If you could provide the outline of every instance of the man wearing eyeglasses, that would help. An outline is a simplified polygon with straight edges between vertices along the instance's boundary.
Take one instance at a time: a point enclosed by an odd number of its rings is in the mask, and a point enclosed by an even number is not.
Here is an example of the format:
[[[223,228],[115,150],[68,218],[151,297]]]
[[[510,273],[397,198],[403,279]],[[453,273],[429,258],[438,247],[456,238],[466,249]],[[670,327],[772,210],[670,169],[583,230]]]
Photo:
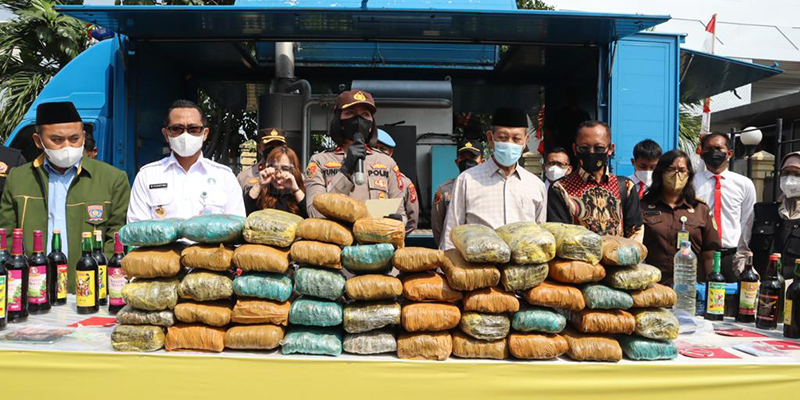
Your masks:
[[[266,158],[270,151],[280,145],[286,145],[285,133],[282,129],[275,127],[268,128],[259,130],[257,149],[259,157],[261,157],[260,161],[249,168],[240,172],[237,176],[237,180],[242,188],[244,194],[246,195],[250,192],[251,188],[259,182],[259,172],[265,169]]]
[[[141,168],[134,181],[128,212],[128,223],[143,220],[174,218],[188,218],[199,215],[216,214],[228,214],[246,216],[241,188],[230,168],[203,157],[202,147],[209,134],[205,116],[202,109],[193,102],[186,100],[177,100],[170,107],[165,118],[162,133],[171,150],[170,156],[159,161],[148,164]]]
[[[614,151],[614,146],[611,142],[611,132],[607,124],[599,121],[587,121],[579,125],[573,150],[579,162],[576,171],[552,184],[548,193],[548,221],[581,225],[594,232],[603,235],[623,236],[641,241],[643,234],[643,225],[638,195],[632,182],[625,177],[610,175],[608,167],[608,159]]]

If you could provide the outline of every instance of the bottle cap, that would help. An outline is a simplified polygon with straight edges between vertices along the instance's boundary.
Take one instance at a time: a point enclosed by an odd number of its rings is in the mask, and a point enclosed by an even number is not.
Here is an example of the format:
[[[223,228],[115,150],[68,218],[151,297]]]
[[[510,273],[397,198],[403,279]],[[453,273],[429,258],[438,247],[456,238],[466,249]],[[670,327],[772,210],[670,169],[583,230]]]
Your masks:
[[[36,253],[42,252],[44,251],[43,246],[43,232],[38,230],[37,230],[33,232],[34,243],[33,247],[33,251]]]
[[[115,232],[114,236],[115,238],[114,253],[120,254],[125,252],[122,244],[119,238],[119,232]]]
[[[52,233],[55,234],[61,234],[61,233],[60,229],[53,229]]]
[[[776,261],[778,260],[778,256],[775,254],[773,254],[769,256],[769,260],[772,261]]]
[[[89,238],[91,238],[92,235],[91,232],[83,232],[82,234],[82,238],[84,239]]]

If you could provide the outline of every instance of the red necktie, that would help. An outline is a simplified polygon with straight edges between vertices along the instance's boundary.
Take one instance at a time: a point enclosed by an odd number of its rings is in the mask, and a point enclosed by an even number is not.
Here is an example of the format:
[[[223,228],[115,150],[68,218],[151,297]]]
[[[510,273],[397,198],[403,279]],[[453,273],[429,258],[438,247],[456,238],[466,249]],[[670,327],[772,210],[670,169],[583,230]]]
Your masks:
[[[721,207],[721,183],[722,175],[713,175],[716,181],[715,185],[714,200],[714,217],[717,224],[718,232],[721,241],[722,239],[722,230]]]
[[[640,181],[639,184],[639,188],[638,195],[641,200],[645,191],[645,183]]]

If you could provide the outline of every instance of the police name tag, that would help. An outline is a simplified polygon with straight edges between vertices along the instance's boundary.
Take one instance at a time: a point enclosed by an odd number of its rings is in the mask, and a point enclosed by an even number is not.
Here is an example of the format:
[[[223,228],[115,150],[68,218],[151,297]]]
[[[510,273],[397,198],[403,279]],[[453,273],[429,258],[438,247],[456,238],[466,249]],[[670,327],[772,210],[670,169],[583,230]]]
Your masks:
[[[149,189],[158,189],[167,188],[169,184],[165,183],[158,183],[156,184],[151,184],[149,185]]]

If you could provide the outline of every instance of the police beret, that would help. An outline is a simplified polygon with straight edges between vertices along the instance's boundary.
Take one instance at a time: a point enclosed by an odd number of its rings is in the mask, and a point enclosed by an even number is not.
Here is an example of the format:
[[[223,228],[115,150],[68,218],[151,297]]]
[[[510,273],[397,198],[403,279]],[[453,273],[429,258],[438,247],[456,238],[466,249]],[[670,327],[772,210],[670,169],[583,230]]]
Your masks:
[[[374,100],[371,94],[367,92],[358,90],[344,91],[336,98],[336,109],[343,110],[356,105],[362,104],[368,107],[372,113],[376,113],[376,108]]]

